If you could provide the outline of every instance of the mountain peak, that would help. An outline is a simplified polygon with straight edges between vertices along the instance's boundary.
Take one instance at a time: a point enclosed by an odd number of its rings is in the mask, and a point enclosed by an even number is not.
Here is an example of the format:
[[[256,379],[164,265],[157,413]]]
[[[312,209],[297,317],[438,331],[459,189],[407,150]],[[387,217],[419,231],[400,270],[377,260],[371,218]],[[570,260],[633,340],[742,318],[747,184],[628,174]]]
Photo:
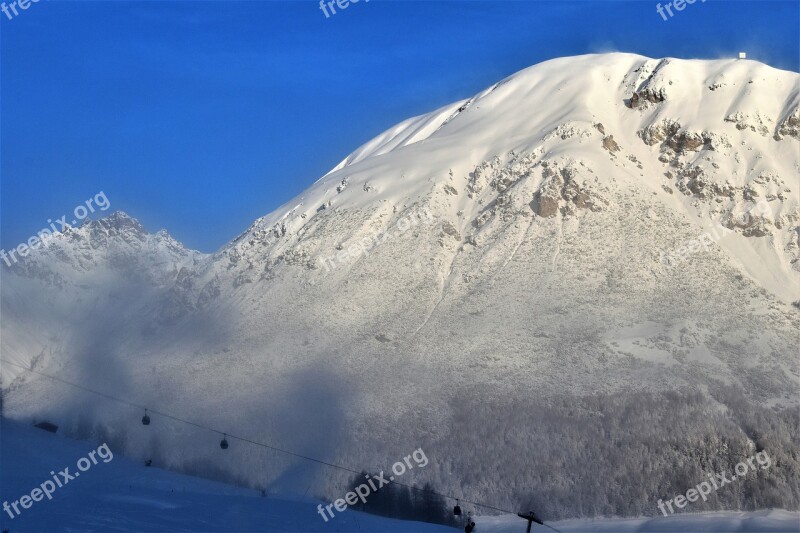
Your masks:
[[[84,226],[88,229],[96,236],[98,232],[107,236],[113,236],[118,235],[123,238],[135,238],[141,240],[150,234],[140,222],[123,211],[115,211],[106,217],[87,222]]]
[[[36,278],[62,286],[91,272],[124,270],[126,276],[160,279],[160,284],[174,276],[176,271],[185,264],[193,264],[195,260],[201,259],[205,255],[188,249],[175,239],[165,229],[151,235],[140,222],[123,211],[116,211],[105,217],[92,220],[88,219],[76,227],[67,226],[63,230],[42,239],[43,246],[31,249],[27,256],[9,267],[12,272],[25,277]]]
[[[600,209],[611,200],[603,190],[626,186],[649,192],[668,204],[678,202],[681,213],[702,220],[701,226],[721,225],[750,236],[774,234],[778,250],[770,250],[777,272],[751,271],[773,291],[800,296],[796,272],[800,267],[800,253],[788,228],[798,215],[796,158],[786,156],[799,139],[800,99],[797,74],[772,68],[756,61],[732,59],[709,60],[653,59],[635,54],[611,53],[553,59],[520,71],[468,98],[397,124],[355,150],[336,167],[293,200],[260,219],[226,248],[242,250],[265,243],[272,248],[268,255],[276,261],[313,234],[312,229],[334,214],[377,212],[388,218],[412,205],[436,203],[438,217],[452,225],[464,239],[477,242],[492,218],[510,209],[503,217],[559,216],[583,209]],[[751,241],[733,252],[759,255],[759,243]]]

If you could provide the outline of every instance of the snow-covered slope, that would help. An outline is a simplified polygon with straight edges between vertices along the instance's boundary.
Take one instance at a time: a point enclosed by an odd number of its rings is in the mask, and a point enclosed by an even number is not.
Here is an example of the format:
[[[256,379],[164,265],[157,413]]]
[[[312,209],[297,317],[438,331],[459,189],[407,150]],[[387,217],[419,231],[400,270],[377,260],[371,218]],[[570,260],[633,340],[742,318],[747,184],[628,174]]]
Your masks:
[[[206,255],[187,249],[163,230],[153,234],[148,233],[140,223],[123,212],[117,212],[104,219],[87,222],[79,227],[69,228],[50,239],[46,245],[3,272],[2,298],[11,305],[3,307],[3,358],[25,366],[59,364],[57,353],[62,347],[75,341],[75,335],[87,332],[87,320],[95,322],[94,330],[103,335],[113,335],[113,331],[105,330],[109,314],[120,318],[130,316],[140,317],[154,311],[159,321],[168,322],[170,317],[151,307],[162,293],[180,283],[179,273],[185,269],[196,269],[207,259]],[[3,368],[3,379],[12,380],[19,375],[19,369],[8,365]]]
[[[157,468],[149,468],[113,453],[102,455],[90,469],[80,472],[75,464],[101,445],[60,437],[7,420],[2,420],[0,446],[3,452],[0,462],[0,501],[15,502],[52,477],[49,472],[69,468],[69,475],[79,474],[51,493],[52,498],[34,502],[27,509],[17,506],[21,513],[17,515],[12,509],[13,520],[5,511],[0,518],[0,527],[11,532],[51,532],[60,531],[179,532],[228,531],[241,533],[258,531],[307,533],[314,532],[393,532],[442,533],[453,532],[451,528],[417,522],[399,521],[353,511],[345,512],[326,523],[316,511],[320,501],[307,498],[287,498],[270,493],[264,496],[259,492],[174,473]]]
[[[755,239],[731,239],[730,251],[750,267],[755,253],[766,257],[770,264],[751,268],[751,274],[788,300],[800,298],[797,239],[790,230],[798,224],[798,144],[800,125],[800,92],[796,73],[775,70],[755,61],[729,60],[716,61],[652,60],[625,53],[552,60],[517,73],[473,97],[399,124],[362,146],[302,195],[255,224],[248,236],[259,237],[264,229],[273,229],[274,237],[306,233],[320,209],[371,210],[385,202],[392,207],[413,204],[440,193],[448,185],[462,196],[443,202],[449,210],[435,213],[453,220],[457,228],[466,230],[483,214],[494,212],[492,202],[514,199],[508,188],[525,189],[512,170],[538,167],[543,162],[562,163],[571,174],[571,186],[606,187],[615,182],[656,194],[649,204],[664,204],[707,225],[720,223],[741,235],[773,237],[767,247]],[[536,175],[525,192],[535,192],[549,181]],[[500,190],[490,183],[503,168],[507,172]],[[593,207],[600,209],[603,199],[598,198]]]
[[[229,531],[241,533],[261,531],[302,533],[319,532],[360,533],[366,532],[399,533],[453,532],[452,528],[417,522],[393,520],[349,510],[324,523],[317,512],[317,505],[329,503],[307,498],[287,498],[268,492],[265,497],[259,492],[174,473],[157,468],[149,468],[113,453],[109,447],[111,455],[106,454],[93,466],[51,494],[52,498],[32,503],[29,509],[16,507],[22,511],[12,519],[5,511],[0,516],[0,528],[11,532],[102,531],[138,532],[168,530],[172,532]],[[69,475],[80,473],[75,464],[102,444],[64,438],[3,419],[0,426],[0,501],[14,503],[51,478],[49,471],[69,468]],[[717,513],[653,519],[569,521],[552,524],[564,533],[603,532],[613,533],[688,532],[792,533],[798,531],[798,514],[782,511],[751,513]],[[505,515],[501,517],[481,517],[476,520],[481,533],[521,532],[525,523],[515,516]],[[550,530],[535,524],[533,533]]]
[[[259,220],[216,254],[203,256],[148,235],[153,248],[119,246],[117,234],[88,251],[62,235],[35,262],[35,274],[21,266],[2,272],[2,356],[163,410],[331,460],[374,467],[393,462],[409,450],[423,447],[433,461],[424,476],[439,488],[513,507],[531,501],[547,517],[655,514],[655,500],[679,493],[706,470],[728,468],[757,449],[767,449],[784,464],[739,491],[722,492],[695,509],[797,507],[800,502],[800,464],[795,454],[800,310],[790,304],[800,298],[799,76],[752,61],[650,59],[632,54],[604,54],[552,60],[519,72],[471,98],[399,124],[361,147],[297,198]],[[3,366],[6,414],[21,418],[46,414],[85,436],[96,423],[106,432],[125,432],[127,454],[158,453],[174,465],[198,464],[209,453],[178,427],[165,423],[156,444],[124,430],[136,414]],[[280,477],[290,464],[235,450],[224,467],[238,478]],[[318,471],[314,482],[325,491],[344,482]],[[145,274],[125,286],[131,263]]]

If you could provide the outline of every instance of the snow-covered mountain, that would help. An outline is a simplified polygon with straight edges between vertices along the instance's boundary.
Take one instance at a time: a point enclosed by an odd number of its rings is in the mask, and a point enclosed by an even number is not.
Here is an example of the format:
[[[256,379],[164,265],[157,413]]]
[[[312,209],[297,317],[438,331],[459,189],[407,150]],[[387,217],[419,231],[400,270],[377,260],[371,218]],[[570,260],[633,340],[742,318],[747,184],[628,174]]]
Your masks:
[[[398,124],[356,150],[298,197],[258,221],[214,255],[188,251],[165,233],[150,234],[122,213],[55,237],[46,249],[2,273],[2,358],[205,423],[345,464],[380,467],[421,446],[432,460],[424,474],[436,487],[502,505],[535,504],[547,518],[656,513],[655,500],[680,494],[710,471],[721,472],[762,447],[783,465],[692,508],[799,507],[800,464],[796,453],[800,328],[800,216],[800,76],[753,61],[651,59],[627,53],[560,58],[526,69],[465,100]],[[128,455],[158,456],[166,465],[195,470],[216,450],[197,443],[199,435],[163,420],[158,438],[129,430],[139,415],[6,365],[2,369],[5,413],[16,418],[48,416],[71,426],[78,436],[97,431],[114,436]],[[346,482],[325,471],[288,476],[289,461],[255,453],[242,445],[224,457],[225,475],[255,484],[278,481],[327,490]]]

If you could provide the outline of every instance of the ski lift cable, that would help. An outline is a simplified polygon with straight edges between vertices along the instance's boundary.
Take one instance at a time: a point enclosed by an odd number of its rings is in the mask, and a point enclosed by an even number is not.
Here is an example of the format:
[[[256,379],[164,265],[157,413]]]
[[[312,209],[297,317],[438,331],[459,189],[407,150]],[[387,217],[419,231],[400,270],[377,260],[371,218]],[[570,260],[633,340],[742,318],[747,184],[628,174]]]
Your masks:
[[[139,409],[143,409],[150,413],[175,421],[216,433],[250,444],[312,462],[358,475],[367,470],[364,469],[358,470],[276,447],[271,445],[222,431],[163,412],[96,390],[63,379],[5,359],[0,359],[0,361],[58,382],[101,397]],[[420,492],[432,494],[457,502],[462,501],[475,506],[517,516],[516,512],[486,504],[457,497],[431,490],[426,490],[415,486],[392,480],[386,482]],[[541,524],[560,533],[558,530],[546,524]]]

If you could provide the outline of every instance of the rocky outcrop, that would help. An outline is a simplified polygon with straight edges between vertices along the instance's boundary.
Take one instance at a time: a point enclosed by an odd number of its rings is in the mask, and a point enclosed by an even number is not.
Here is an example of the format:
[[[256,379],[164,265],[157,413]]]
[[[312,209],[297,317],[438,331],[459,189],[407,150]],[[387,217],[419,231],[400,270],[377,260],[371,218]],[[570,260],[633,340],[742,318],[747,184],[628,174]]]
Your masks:
[[[639,108],[644,106],[646,102],[655,103],[659,103],[666,100],[666,91],[662,88],[655,89],[651,88],[647,88],[633,93],[630,99],[630,108]]]
[[[543,184],[535,196],[531,206],[535,213],[539,216],[546,218],[554,217],[561,212],[565,214],[571,214],[580,209],[587,209],[593,211],[601,210],[606,201],[590,189],[584,181],[580,180],[578,170],[574,167],[568,166],[559,170],[551,165],[544,167],[543,176]]]
[[[669,119],[664,119],[638,131],[637,135],[642,139],[644,143],[651,146],[661,143],[664,147],[668,147],[673,151],[679,153],[694,152],[699,151],[705,147],[712,149],[711,138],[706,132],[693,132],[682,129],[681,124],[676,121]]]
[[[684,131],[680,131],[668,138],[666,142],[668,146],[676,152],[699,151],[704,146],[705,142],[702,134]]]
[[[458,230],[451,222],[445,221],[442,225],[442,237],[449,236],[457,241],[461,241],[462,239],[461,233]]]
[[[542,190],[538,193],[533,205],[534,212],[538,215],[546,218],[555,217],[559,211],[559,205],[560,195],[557,189],[551,187]]]
[[[749,113],[736,112],[725,117],[724,121],[729,122],[734,124],[738,130],[749,130],[757,133],[763,136],[768,136],[770,129],[767,125],[772,121],[766,117],[759,113],[747,114]]]
[[[645,143],[650,146],[661,143],[671,138],[679,132],[682,126],[676,121],[669,119],[664,119],[638,131],[637,134]]]
[[[614,140],[613,135],[609,135],[604,138],[602,142],[603,147],[610,152],[617,152],[621,150],[617,142]]]
[[[786,136],[792,137],[796,139],[800,140],[800,106],[798,106],[780,123],[774,137],[777,140],[781,140]]]
[[[739,230],[744,237],[763,237],[770,234],[772,223],[766,217],[756,214],[751,211],[747,211],[739,214],[730,213],[723,218],[721,223],[725,227],[732,230]]]

